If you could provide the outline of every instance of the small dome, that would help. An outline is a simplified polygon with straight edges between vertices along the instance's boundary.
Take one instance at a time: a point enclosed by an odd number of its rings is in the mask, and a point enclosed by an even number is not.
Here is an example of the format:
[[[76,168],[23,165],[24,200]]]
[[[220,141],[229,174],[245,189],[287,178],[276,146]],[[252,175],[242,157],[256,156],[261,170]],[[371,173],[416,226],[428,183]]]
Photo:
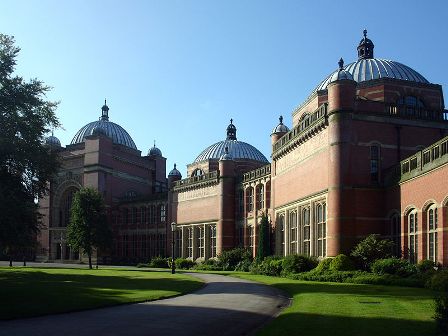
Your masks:
[[[344,62],[342,58],[338,61],[339,69],[338,71],[333,73],[330,78],[329,83],[336,81],[343,80],[349,80],[353,81],[354,80],[352,74],[345,70],[343,64],[344,66]]]
[[[257,149],[251,145],[247,143],[240,141],[236,140],[236,128],[233,124],[233,120],[231,118],[231,124],[227,128],[227,136],[226,140],[221,141],[211,145],[201,152],[194,161],[194,163],[205,161],[211,159],[219,160],[222,156],[226,154],[226,147],[229,155],[235,160],[252,160],[261,162],[265,163],[269,163],[265,156]]]
[[[61,143],[59,139],[52,134],[52,135],[49,136],[45,138],[45,144],[49,146],[60,147],[61,147]]]
[[[225,147],[225,153],[220,157],[220,161],[233,160],[233,158],[229,153],[228,147]]]
[[[71,144],[76,144],[84,142],[86,137],[92,135],[94,131],[112,138],[113,142],[114,143],[126,146],[133,149],[137,149],[136,145],[129,134],[119,125],[109,121],[108,113],[109,109],[106,103],[102,108],[102,115],[100,120],[92,122],[86,125],[79,130],[72,139]]]
[[[176,165],[177,164],[174,164],[174,168],[169,172],[168,176],[176,177],[180,177],[180,178],[182,177],[181,173],[177,170]]]
[[[279,118],[279,124],[273,129],[271,134],[280,133],[285,133],[289,132],[289,128],[285,125],[283,123],[283,118],[281,115]]]
[[[160,149],[156,147],[155,141],[154,140],[154,145],[148,152],[148,156],[162,156],[162,153]]]

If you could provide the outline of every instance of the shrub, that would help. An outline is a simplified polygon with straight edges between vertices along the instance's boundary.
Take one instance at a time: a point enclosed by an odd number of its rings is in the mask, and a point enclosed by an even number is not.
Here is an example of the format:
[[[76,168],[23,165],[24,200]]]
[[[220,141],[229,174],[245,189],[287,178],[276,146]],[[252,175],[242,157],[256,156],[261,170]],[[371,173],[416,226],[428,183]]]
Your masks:
[[[298,274],[293,274],[287,277],[297,280],[317,281],[326,282],[349,282],[349,279],[367,273],[360,271],[328,271],[318,272],[315,270]],[[331,260],[330,258],[326,260]]]
[[[381,259],[377,260],[372,264],[371,268],[373,273],[380,275],[386,274],[395,275],[402,277],[408,277],[412,275],[417,273],[417,268],[408,261],[403,259],[393,258],[388,258],[386,259]]]
[[[248,260],[248,261],[252,262],[252,256],[251,252],[243,248],[235,248],[235,249],[224,251],[218,256],[218,260],[219,262],[222,266],[223,270],[228,270],[233,271],[240,262],[244,260]]]
[[[320,273],[324,272],[329,271],[330,266],[332,259],[333,258],[324,258],[326,259],[322,259],[317,266],[313,271],[313,272],[317,274]]]
[[[418,287],[423,287],[423,283],[420,278],[416,277],[412,277],[404,278],[396,275],[386,274],[381,275],[369,273],[363,273],[365,274],[360,274],[352,278],[347,280],[346,282],[361,284],[384,285],[395,286]]]
[[[196,264],[195,262],[189,259],[179,258],[175,260],[175,265],[177,269],[188,269],[186,270],[193,268]]]
[[[293,254],[294,255],[289,255],[284,258],[282,262],[282,273],[285,274],[299,273],[309,271],[317,266],[317,259],[313,257],[306,256]]]
[[[435,307],[435,311],[434,318],[436,321],[438,329],[441,335],[445,335],[448,330],[448,270],[444,269],[446,270],[438,271],[431,277],[430,284],[430,288],[437,292],[437,293],[434,299]]]
[[[280,276],[281,273],[283,268],[282,266],[283,260],[281,257],[277,256],[270,256],[259,262],[254,262],[252,267],[250,268],[251,272],[255,274],[259,274],[271,276]]]
[[[217,260],[213,259],[208,259],[204,261],[195,265],[193,268],[199,270],[217,271],[222,270],[222,267]]]
[[[154,268],[169,268],[168,261],[169,258],[155,257],[152,259],[151,259],[148,265],[149,267]]]
[[[330,272],[331,271],[350,271],[355,270],[355,268],[354,264],[351,259],[347,256],[343,254],[340,254],[335,257],[331,259],[329,267]]]
[[[354,257],[360,267],[365,270],[369,270],[372,263],[379,259],[386,259],[392,257],[391,252],[394,244],[391,240],[387,239],[381,239],[379,235],[375,234],[371,234],[355,246],[351,254],[352,257]]]
[[[422,260],[417,264],[417,268],[420,273],[434,272],[435,263],[433,261],[429,260]]]
[[[235,271],[245,272],[249,272],[250,270],[251,264],[252,266],[252,261],[248,259],[244,259],[237,264],[235,268]]]

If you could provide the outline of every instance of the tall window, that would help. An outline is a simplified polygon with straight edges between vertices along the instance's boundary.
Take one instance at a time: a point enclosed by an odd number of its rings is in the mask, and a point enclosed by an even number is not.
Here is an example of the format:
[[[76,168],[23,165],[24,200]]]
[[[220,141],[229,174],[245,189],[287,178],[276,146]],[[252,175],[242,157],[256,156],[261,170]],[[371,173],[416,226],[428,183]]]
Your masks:
[[[379,169],[380,163],[379,165],[380,159],[379,161],[380,155],[380,150],[378,145],[373,145],[371,146],[370,147],[370,169],[371,181],[374,182],[378,182],[379,180]]]
[[[210,225],[210,257],[212,258],[216,257],[216,225]]]
[[[264,209],[264,187],[261,183],[258,187],[257,185],[256,199],[257,205],[257,209]]]
[[[180,258],[183,257],[182,254],[182,230],[180,229],[178,230],[176,230],[175,235],[176,233],[176,238],[175,236],[176,242],[176,257]]]
[[[326,257],[326,204],[324,203],[322,204],[317,204],[316,209],[316,216],[317,236],[317,256],[320,257]]]
[[[309,256],[310,256],[311,252],[311,233],[310,216],[310,212],[309,208],[306,208],[302,210],[302,215],[303,235],[303,254]]]
[[[427,211],[427,222],[428,226],[427,231],[427,239],[428,243],[427,254],[427,259],[432,261],[436,263],[437,261],[437,234],[438,216],[437,209],[434,205]]]
[[[297,212],[293,211],[289,213],[289,223],[290,249],[289,253],[292,254],[296,254],[297,252],[297,232],[298,234],[297,225]]]
[[[253,211],[254,199],[254,192],[252,187],[249,187],[246,191],[246,202],[247,212],[251,212]]]
[[[69,188],[64,194],[62,198],[59,225],[61,227],[65,227],[69,224],[73,199],[73,197],[77,190],[74,188]]]
[[[160,220],[163,224],[166,220],[166,207],[163,203],[160,207]]]
[[[244,191],[240,189],[238,192],[238,202],[237,206],[238,212],[238,216],[241,217],[244,215]]]
[[[197,226],[198,244],[198,257],[200,258],[204,258],[205,256],[205,230],[203,226],[199,226],[198,228]]]
[[[188,258],[193,258],[193,229],[194,228],[191,227],[187,228],[187,235],[188,239],[187,244],[187,250]]]
[[[286,255],[285,254],[285,225],[284,214],[283,214],[277,217],[277,226],[278,242],[280,250],[279,249],[279,254],[282,256]]]
[[[418,239],[417,235],[418,229],[418,219],[417,212],[418,211],[414,210],[408,215],[408,240],[409,254],[409,258],[410,262],[415,263],[417,262],[418,252]]]
[[[255,243],[255,233],[254,226],[249,226],[249,231],[250,241],[250,245],[249,243],[251,250],[254,247]]]
[[[390,238],[393,242],[394,243],[393,250],[393,255],[397,257],[401,257],[401,235],[400,222],[400,218],[398,214],[393,214],[390,219]]]

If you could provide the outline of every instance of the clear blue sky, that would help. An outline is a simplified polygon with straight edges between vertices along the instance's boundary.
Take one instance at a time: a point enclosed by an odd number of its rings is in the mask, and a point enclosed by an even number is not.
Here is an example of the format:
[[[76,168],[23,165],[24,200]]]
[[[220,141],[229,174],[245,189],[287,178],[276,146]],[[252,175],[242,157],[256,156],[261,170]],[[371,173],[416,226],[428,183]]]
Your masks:
[[[341,56],[348,63],[356,60],[356,48],[365,27],[375,46],[375,57],[395,60],[412,67],[433,83],[441,84],[446,94],[448,71],[448,0],[424,1],[418,0],[396,1],[251,1],[247,0],[225,1],[78,1],[42,0],[36,1],[2,0],[0,9],[0,32],[15,36],[17,45],[22,48],[16,71],[26,79],[37,78],[54,87],[48,99],[60,101],[57,114],[64,127],[54,132],[64,145],[69,144],[73,136],[83,125],[98,119],[104,98],[108,100],[110,120],[122,125],[130,134],[139,149],[146,154],[155,139],[167,161],[167,173],[175,162],[185,178],[186,168],[206,146],[224,139],[230,117],[236,121],[238,139],[252,144],[269,158],[270,152],[270,133],[282,113],[287,125],[291,127],[291,113],[323,78],[337,68],[337,62]]]

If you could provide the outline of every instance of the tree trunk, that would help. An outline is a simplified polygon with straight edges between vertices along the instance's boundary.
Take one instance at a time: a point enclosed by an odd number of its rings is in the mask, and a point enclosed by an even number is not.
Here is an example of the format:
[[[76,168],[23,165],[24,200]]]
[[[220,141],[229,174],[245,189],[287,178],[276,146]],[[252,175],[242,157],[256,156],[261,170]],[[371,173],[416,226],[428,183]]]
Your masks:
[[[9,266],[12,267],[13,265],[12,255],[11,257],[10,255],[9,262]]]
[[[92,264],[91,253],[88,253],[89,265],[89,269],[92,269]]]

